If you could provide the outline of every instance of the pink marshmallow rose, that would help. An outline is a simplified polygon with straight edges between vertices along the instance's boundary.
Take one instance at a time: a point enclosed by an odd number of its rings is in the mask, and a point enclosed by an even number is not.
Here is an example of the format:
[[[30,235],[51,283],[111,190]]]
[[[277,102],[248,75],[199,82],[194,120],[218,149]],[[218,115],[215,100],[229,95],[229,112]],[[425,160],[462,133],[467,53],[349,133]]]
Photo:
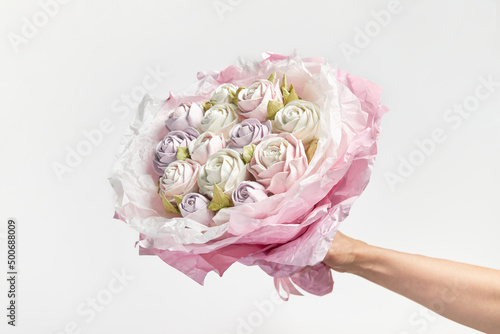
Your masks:
[[[266,121],[267,107],[269,101],[283,102],[282,94],[279,85],[279,80],[276,80],[275,84],[268,80],[257,80],[251,84],[248,88],[240,90],[237,97],[238,111],[240,115],[246,118],[255,118],[262,122]]]
[[[165,123],[165,125],[168,131],[180,130],[182,131],[189,127],[192,127],[196,129],[200,128],[202,117],[203,119],[204,113],[203,108],[197,103],[187,102],[189,103],[183,103],[181,104],[169,114],[168,118]]]
[[[266,187],[266,190],[274,194],[279,194],[287,191],[296,182],[300,179],[307,169],[308,163],[304,147],[302,142],[289,133],[283,133],[278,135],[274,134],[265,137],[256,147],[252,159],[247,168],[259,183]]]
[[[189,152],[192,160],[194,160],[203,165],[207,162],[209,156],[217,152],[222,149],[226,147],[226,142],[222,134],[217,134],[210,132],[204,132],[194,141],[190,142],[189,147]]]
[[[165,198],[171,202],[174,202],[174,195],[181,196],[185,195],[189,193],[198,191],[197,177],[201,166],[197,162],[187,158],[185,161],[179,160],[173,162],[169,164],[160,180],[160,193],[165,196]]]

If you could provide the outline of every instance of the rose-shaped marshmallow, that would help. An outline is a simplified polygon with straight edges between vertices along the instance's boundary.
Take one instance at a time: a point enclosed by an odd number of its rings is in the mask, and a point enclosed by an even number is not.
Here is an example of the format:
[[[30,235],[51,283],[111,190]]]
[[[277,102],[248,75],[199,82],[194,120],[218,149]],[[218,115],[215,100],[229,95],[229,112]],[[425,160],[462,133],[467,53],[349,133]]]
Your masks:
[[[200,127],[201,123],[204,113],[203,108],[197,103],[193,103],[189,102],[187,103],[183,103],[180,105],[169,114],[168,119],[165,121],[165,125],[168,131],[180,130],[184,130],[189,127],[192,127],[196,129]]]
[[[209,226],[215,213],[215,212],[207,208],[210,202],[206,197],[198,193],[189,193],[183,197],[182,201],[179,205],[179,209],[183,217],[188,218],[194,220],[203,225]]]
[[[185,161],[179,160],[175,161],[169,164],[160,180],[159,187],[160,185],[160,192],[169,202],[174,202],[174,195],[182,196],[192,192],[197,192],[198,190],[197,178],[201,167],[198,163],[190,159],[183,160]]]
[[[285,107],[279,110],[276,114],[273,123],[273,128],[275,132],[280,133],[284,132],[293,134],[297,138],[302,141],[306,147],[316,136],[319,128],[320,114],[320,106],[314,103],[302,100],[295,100],[285,105]]]
[[[237,88],[235,85],[229,83],[225,83],[216,88],[211,94],[210,97],[209,102],[213,104],[228,103],[232,103],[232,99],[234,95],[235,96]]]
[[[253,118],[249,118],[234,126],[229,133],[228,148],[231,148],[241,153],[244,146],[252,144],[256,144],[260,142],[264,137],[271,133],[271,122],[269,121],[262,123],[258,120]]]
[[[282,193],[290,189],[305,172],[307,168],[308,164],[304,147],[301,141],[296,138],[292,135],[287,133],[283,133],[278,135],[272,134],[265,138],[255,148],[252,159],[248,165],[248,169],[258,182],[264,186],[266,190],[274,194]]]
[[[226,139],[228,138],[229,132],[234,125],[238,122],[238,115],[236,112],[237,107],[233,104],[229,103],[223,103],[221,104],[216,104],[206,111],[204,116],[201,121],[201,125],[200,128],[202,132],[213,132],[219,134],[223,134]]]
[[[265,187],[259,183],[252,181],[242,181],[238,186],[232,193],[232,200],[235,206],[242,205],[248,203],[254,203],[264,199],[268,197],[265,190]]]
[[[283,97],[279,85],[279,80],[276,80],[275,84],[268,80],[257,80],[251,84],[248,88],[240,90],[237,97],[239,112],[244,118],[255,118],[262,122],[266,121],[267,107],[269,101],[283,102]]]
[[[215,183],[227,195],[231,197],[232,193],[241,182],[247,179],[248,173],[244,163],[237,151],[230,149],[223,149],[210,156],[206,164],[201,167],[198,177],[199,192],[213,199],[213,189]]]
[[[153,160],[153,166],[156,173],[161,176],[164,174],[165,169],[169,164],[178,159],[176,157],[179,146],[188,147],[190,142],[197,138],[199,134],[197,130],[193,128],[188,128],[184,131],[173,131],[167,134],[162,141],[159,142],[156,147]]]
[[[192,160],[194,160],[203,165],[207,162],[209,156],[217,152],[222,149],[226,146],[226,142],[222,134],[215,134],[211,132],[204,132],[193,141],[189,145],[189,152]]]

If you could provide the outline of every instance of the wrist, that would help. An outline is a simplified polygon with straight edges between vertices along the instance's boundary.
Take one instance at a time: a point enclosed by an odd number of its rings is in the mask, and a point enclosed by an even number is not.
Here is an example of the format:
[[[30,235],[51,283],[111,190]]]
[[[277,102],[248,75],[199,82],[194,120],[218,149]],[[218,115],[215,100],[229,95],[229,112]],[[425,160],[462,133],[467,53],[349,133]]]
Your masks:
[[[370,270],[373,265],[373,255],[376,248],[364,242],[357,240],[353,240],[354,244],[350,255],[351,260],[346,267],[346,272],[360,276],[362,276],[366,271]]]
[[[361,241],[346,236],[339,232],[338,232],[324,260],[324,263],[336,271],[357,274],[362,271],[364,267],[368,262],[368,256],[370,253],[370,247],[373,247]]]

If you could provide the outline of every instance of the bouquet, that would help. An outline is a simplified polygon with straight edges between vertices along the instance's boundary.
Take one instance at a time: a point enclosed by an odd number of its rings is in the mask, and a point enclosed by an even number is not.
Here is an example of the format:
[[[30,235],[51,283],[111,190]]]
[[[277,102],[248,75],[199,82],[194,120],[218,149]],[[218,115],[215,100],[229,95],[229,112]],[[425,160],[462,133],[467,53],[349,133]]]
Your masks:
[[[368,80],[356,77],[337,69],[319,57],[302,59],[296,55],[286,56],[266,52],[262,62],[244,62],[238,66],[231,66],[220,72],[202,72],[198,74],[198,82],[182,94],[171,94],[167,100],[160,101],[149,96],[145,97],[122,145],[110,182],[117,195],[115,218],[123,220],[140,233],[140,254],[154,254],[202,285],[207,272],[214,271],[221,276],[234,262],[258,266],[274,278],[276,288],[285,300],[291,294],[300,294],[296,286],[317,296],[332,292],[333,282],[330,269],[322,262],[340,223],[346,218],[353,203],[367,185],[373,165],[381,117],[387,110],[380,102],[381,88]]]

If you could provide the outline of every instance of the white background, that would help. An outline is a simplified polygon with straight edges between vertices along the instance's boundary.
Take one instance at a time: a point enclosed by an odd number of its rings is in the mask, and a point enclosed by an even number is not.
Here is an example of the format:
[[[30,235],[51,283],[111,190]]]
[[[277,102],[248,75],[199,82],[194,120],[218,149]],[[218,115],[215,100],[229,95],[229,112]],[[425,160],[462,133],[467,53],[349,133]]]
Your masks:
[[[443,119],[452,105],[471,101],[481,76],[500,83],[500,56],[497,1],[487,0],[402,0],[384,28],[379,28],[371,13],[389,9],[389,1],[263,1],[149,1],[127,0],[89,1],[73,0],[59,6],[58,11],[44,23],[40,5],[36,0],[0,0],[0,153],[1,277],[5,277],[5,237],[7,217],[16,217],[19,224],[18,328],[6,326],[6,281],[0,279],[1,333],[318,333],[410,333],[475,333],[470,329],[433,315],[421,315],[419,305],[353,275],[333,273],[336,284],[332,295],[293,297],[289,302],[261,311],[254,302],[271,305],[272,279],[256,267],[232,266],[222,278],[210,273],[203,288],[156,257],[139,257],[134,244],[138,235],[122,222],[113,219],[114,196],[108,181],[119,142],[138,103],[124,109],[123,94],[139,93],[150,68],[169,73],[160,77],[151,94],[166,99],[169,91],[180,92],[195,80],[199,70],[220,70],[237,62],[239,56],[258,61],[265,50],[288,54],[295,49],[303,57],[322,56],[355,75],[367,78],[384,87],[383,103],[391,109],[383,118],[377,159],[370,184],[340,228],[344,233],[372,244],[403,251],[500,268],[500,216],[498,212],[500,176],[500,85],[460,124]],[[72,170],[57,177],[52,165],[64,163],[69,151],[86,140],[83,132],[98,128],[102,119],[109,119],[113,127]],[[391,188],[385,176],[399,171],[400,159],[418,158],[416,140],[424,140],[440,127],[446,136],[409,176]],[[24,18],[41,26],[15,48],[11,40],[30,32]],[[356,41],[357,29],[371,28],[369,46]],[[105,305],[92,317],[88,300],[98,297]],[[113,280],[114,273],[124,271],[132,278],[123,286]],[[340,48],[349,44],[359,52],[348,56]],[[226,3],[226,12],[218,13],[214,5]],[[108,284],[113,284],[115,293],[109,292]]]

